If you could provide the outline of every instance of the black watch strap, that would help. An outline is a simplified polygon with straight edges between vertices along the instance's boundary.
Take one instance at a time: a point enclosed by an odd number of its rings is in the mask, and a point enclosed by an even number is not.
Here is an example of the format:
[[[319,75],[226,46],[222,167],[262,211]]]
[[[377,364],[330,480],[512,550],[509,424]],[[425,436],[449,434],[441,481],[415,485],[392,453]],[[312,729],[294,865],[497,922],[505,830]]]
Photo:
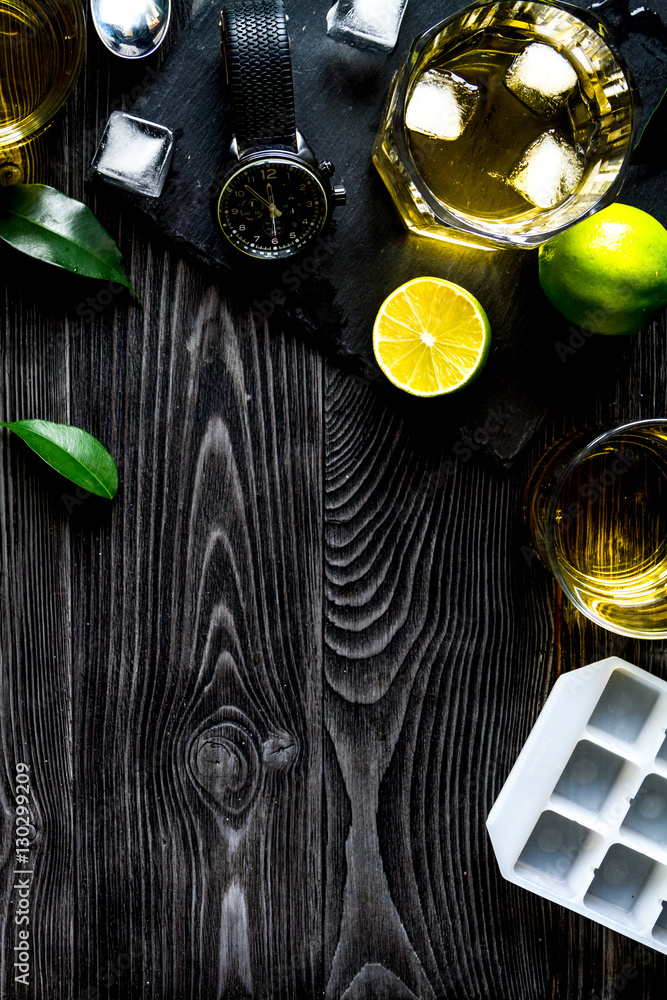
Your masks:
[[[282,0],[226,0],[222,6],[222,39],[233,106],[234,130],[240,148],[264,145],[296,145],[296,132],[292,67],[286,17]]]

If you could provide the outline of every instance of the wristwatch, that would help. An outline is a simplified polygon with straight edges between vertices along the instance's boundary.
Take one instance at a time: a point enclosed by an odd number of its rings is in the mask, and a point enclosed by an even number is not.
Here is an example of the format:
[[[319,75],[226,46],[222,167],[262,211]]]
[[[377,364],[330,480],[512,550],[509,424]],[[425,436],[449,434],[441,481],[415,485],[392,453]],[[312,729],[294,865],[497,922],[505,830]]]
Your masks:
[[[282,0],[226,0],[221,11],[221,51],[224,57],[233,111],[233,138],[222,179],[217,209],[218,222],[225,237],[236,250],[257,259],[281,259],[300,253],[331,225],[334,207],[345,204],[345,187],[332,185],[333,163],[319,160],[296,127],[292,67],[286,16]]]

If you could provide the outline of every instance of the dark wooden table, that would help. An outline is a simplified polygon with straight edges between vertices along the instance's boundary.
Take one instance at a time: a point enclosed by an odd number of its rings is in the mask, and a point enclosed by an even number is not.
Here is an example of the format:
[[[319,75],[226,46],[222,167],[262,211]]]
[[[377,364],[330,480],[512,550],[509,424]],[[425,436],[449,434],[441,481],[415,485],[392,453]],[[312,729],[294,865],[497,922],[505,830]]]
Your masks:
[[[447,435],[425,446],[415,421],[407,425],[376,386],[353,379],[287,326],[252,324],[249,307],[231,299],[216,277],[179,256],[107,192],[92,193],[83,178],[110,107],[129,105],[145,83],[149,65],[114,62],[91,33],[85,70],[32,175],[87,201],[118,240],[145,312],[128,298],[3,252],[2,419],[37,416],[82,426],[104,441],[118,461],[122,486],[113,504],[84,497],[9,437],[0,457],[0,645],[2,998],[155,1000],[414,1000],[600,1000],[665,997],[665,957],[501,880],[485,830],[486,816],[558,674],[614,653],[667,678],[667,645],[622,639],[593,626],[564,603],[549,573],[523,556],[522,492],[529,468],[550,443],[571,429],[666,413],[665,316],[637,337],[584,345],[572,361],[572,384],[523,458],[506,472]],[[19,762],[31,768],[30,986],[15,983],[15,775]],[[185,0],[177,4],[170,45],[192,12]]]

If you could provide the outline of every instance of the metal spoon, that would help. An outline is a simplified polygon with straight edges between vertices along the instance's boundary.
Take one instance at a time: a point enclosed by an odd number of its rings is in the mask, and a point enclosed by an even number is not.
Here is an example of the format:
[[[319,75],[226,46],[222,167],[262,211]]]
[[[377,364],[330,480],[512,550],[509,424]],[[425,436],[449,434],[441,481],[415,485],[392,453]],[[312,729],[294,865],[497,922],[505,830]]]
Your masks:
[[[169,25],[171,13],[171,0],[91,0],[91,9],[94,25],[103,44],[115,55],[128,59],[142,58],[155,52],[164,39]]]

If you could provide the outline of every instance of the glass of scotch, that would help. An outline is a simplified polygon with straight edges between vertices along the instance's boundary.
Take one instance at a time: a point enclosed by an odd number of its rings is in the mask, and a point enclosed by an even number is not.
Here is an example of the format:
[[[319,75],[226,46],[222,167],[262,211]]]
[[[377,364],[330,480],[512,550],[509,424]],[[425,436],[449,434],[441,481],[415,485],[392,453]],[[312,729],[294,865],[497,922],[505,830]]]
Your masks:
[[[48,126],[71,92],[82,64],[85,46],[85,15],[81,0],[0,0],[0,147],[14,147],[39,134]]]
[[[619,426],[584,443],[580,440],[567,440],[547,453],[534,470],[526,490],[526,512],[528,524],[538,554],[554,574],[562,590],[579,611],[604,628],[629,637],[653,639],[667,638],[667,418],[654,418]]]
[[[518,0],[514,2],[485,2],[468,7],[414,39],[407,61],[395,76],[372,157],[408,229],[420,235],[482,247],[535,247],[612,201],[618,194],[627,170],[638,125],[640,101],[628,70],[603,24],[590,12],[564,3]]]

